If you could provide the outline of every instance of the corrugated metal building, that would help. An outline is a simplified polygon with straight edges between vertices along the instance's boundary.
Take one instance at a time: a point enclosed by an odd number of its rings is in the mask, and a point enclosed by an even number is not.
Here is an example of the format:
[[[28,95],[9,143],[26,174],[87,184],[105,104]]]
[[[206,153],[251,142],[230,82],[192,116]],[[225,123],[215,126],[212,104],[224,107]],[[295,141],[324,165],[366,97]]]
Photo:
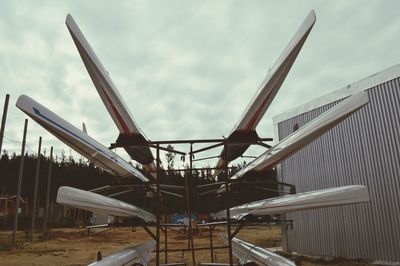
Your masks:
[[[337,207],[287,214],[285,218],[294,220],[293,229],[288,226],[283,226],[283,249],[309,255],[360,258],[391,262],[400,262],[400,66],[393,67],[280,115],[274,118],[276,134],[281,139],[293,132],[296,127],[300,127],[332,107],[346,97],[360,90],[367,91],[370,103],[315,141],[283,162],[278,168],[278,176],[281,181],[295,185],[297,192],[301,192],[344,185],[361,184],[368,186],[372,202],[349,206]]]

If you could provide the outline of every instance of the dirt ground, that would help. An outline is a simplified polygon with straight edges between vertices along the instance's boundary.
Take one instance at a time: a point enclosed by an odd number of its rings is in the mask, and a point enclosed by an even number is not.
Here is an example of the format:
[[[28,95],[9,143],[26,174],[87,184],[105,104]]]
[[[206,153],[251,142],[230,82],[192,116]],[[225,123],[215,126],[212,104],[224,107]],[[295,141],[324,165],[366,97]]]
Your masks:
[[[50,236],[46,239],[37,236],[33,242],[28,241],[21,243],[26,237],[24,232],[19,232],[17,239],[19,243],[17,248],[11,249],[5,245],[10,242],[10,232],[0,232],[0,265],[86,265],[96,260],[97,252],[101,251],[102,255],[106,256],[118,250],[144,242],[151,239],[142,228],[136,228],[120,227],[106,232],[102,232],[92,236],[87,236],[85,230],[81,229],[53,229]],[[263,247],[279,247],[281,243],[280,227],[276,226],[271,227],[265,226],[255,226],[253,227],[246,227],[240,231],[237,237]],[[342,266],[369,265],[361,261],[345,260],[341,259],[325,260],[314,258],[307,258],[299,257],[297,261],[301,261],[301,265],[311,266],[318,265],[333,265]],[[187,241],[183,232],[170,229],[168,231],[168,248],[183,248],[187,247]],[[173,252],[168,254],[168,263],[187,261],[189,266],[192,259],[190,253]],[[209,247],[209,239],[208,230],[203,230],[196,234],[194,241],[195,247]],[[227,249],[221,249],[214,252],[215,262],[228,262],[228,253]],[[210,251],[196,251],[196,263],[203,262],[211,262]],[[213,234],[213,242],[214,246],[220,246],[227,245],[217,236],[224,232],[222,227],[217,227]],[[161,263],[164,263],[165,255],[160,253]],[[165,248],[162,241],[161,249]],[[155,265],[154,259],[150,265]]]

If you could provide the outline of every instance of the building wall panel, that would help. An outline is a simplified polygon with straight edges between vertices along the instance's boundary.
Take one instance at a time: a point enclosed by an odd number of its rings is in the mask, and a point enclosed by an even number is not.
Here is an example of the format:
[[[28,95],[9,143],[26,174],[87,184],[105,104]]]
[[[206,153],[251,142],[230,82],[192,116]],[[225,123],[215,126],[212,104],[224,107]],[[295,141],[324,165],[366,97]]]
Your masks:
[[[301,192],[338,186],[357,184],[362,184],[368,187],[372,202],[361,204],[292,213],[286,215],[287,219],[294,219],[293,229],[288,228],[285,233],[287,238],[286,250],[312,255],[371,259],[395,262],[400,260],[400,103],[400,78],[393,79],[366,89],[369,97],[370,103],[334,128],[281,163],[278,172],[279,177],[282,181],[296,185],[297,192]],[[331,108],[342,100],[340,99],[307,112],[277,123],[279,138],[281,139],[293,132],[296,123],[300,127]]]

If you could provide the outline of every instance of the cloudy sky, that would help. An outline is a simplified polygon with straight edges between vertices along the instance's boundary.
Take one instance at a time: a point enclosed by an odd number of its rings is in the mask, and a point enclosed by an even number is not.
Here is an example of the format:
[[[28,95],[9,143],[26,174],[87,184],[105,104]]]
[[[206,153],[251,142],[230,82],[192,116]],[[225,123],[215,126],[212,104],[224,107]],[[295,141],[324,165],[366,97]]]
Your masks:
[[[299,105],[400,63],[400,1],[341,0],[335,1],[161,1],[0,1],[0,107],[2,111],[6,92],[11,96],[3,149],[19,153],[20,145],[12,141],[21,141],[25,115],[14,106],[19,94],[27,94],[78,127],[85,121],[90,135],[106,145],[114,141],[118,133],[86,71],[65,24],[65,17],[69,13],[73,16],[110,75],[141,128],[151,140],[202,138],[215,138],[227,136],[268,71],[311,9],[315,9],[317,21],[284,84],[258,127],[259,136],[274,137],[272,117]],[[69,149],[30,119],[27,141],[30,152],[36,151],[38,136],[44,136],[44,148],[55,146],[56,153],[60,154],[63,148],[69,155]]]

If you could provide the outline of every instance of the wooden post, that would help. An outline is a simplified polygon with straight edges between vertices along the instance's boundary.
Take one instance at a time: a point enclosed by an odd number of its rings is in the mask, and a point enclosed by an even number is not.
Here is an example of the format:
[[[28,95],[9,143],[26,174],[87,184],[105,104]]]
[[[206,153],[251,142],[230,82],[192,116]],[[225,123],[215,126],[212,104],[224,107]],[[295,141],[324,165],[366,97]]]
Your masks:
[[[53,148],[51,145],[50,157],[49,164],[48,177],[47,184],[46,197],[44,214],[43,221],[43,233],[46,234],[48,229],[48,223],[49,205],[50,191],[52,168],[53,152]]]
[[[54,224],[54,202],[52,201],[50,201],[48,220],[48,221],[50,224]]]
[[[29,200],[26,196],[24,200],[25,200],[25,215],[28,216],[28,210]]]
[[[21,152],[20,164],[18,178],[17,188],[17,192],[15,202],[14,216],[14,220],[12,238],[12,245],[14,248],[15,244],[18,219],[19,203],[20,199],[21,189],[23,170],[24,162],[25,146],[26,142],[26,136],[28,123],[28,119],[25,119],[23,137]]]
[[[34,191],[33,201],[32,210],[31,233],[31,241],[33,241],[33,236],[35,225],[36,214],[37,198],[38,183],[40,168],[40,161],[41,151],[42,137],[39,137],[39,141],[38,154],[36,168],[35,176]]]
[[[9,99],[10,95],[8,94],[6,94],[5,102],[3,112],[1,125],[0,130],[0,156],[1,158],[2,150],[2,144],[4,136],[5,126],[8,108]],[[6,196],[5,205],[5,209],[4,224],[5,228],[7,225],[7,220],[8,216],[7,207],[8,200],[7,199],[7,195],[4,196]]]
[[[5,198],[6,196],[5,205],[5,214],[4,218],[5,217],[4,221],[4,225],[5,229],[7,227],[8,211],[8,196],[6,193]]]
[[[1,158],[2,148],[2,144],[4,135],[6,119],[7,117],[8,106],[10,95],[8,94],[6,94],[5,102],[3,112],[1,125],[0,132],[0,156]]]

